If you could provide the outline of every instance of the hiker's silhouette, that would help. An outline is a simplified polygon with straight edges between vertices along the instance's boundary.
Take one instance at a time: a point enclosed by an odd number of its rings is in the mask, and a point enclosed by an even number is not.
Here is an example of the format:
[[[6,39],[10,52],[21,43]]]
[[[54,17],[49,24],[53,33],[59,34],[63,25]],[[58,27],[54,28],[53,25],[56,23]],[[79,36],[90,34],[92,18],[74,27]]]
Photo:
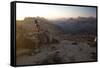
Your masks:
[[[35,25],[37,29],[38,33],[40,29],[40,27],[38,23],[37,19],[35,19]]]

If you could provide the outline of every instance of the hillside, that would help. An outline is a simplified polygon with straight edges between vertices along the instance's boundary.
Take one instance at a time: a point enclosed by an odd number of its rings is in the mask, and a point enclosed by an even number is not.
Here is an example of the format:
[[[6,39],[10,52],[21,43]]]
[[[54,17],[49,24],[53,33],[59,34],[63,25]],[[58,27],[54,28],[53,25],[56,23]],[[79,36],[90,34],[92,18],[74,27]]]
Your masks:
[[[60,28],[53,24],[49,21],[44,18],[36,17],[37,18],[33,17],[34,18],[30,17],[29,17],[25,18],[25,19],[21,21],[17,21],[16,25],[16,29],[17,33],[16,36],[17,42],[16,40],[17,44],[17,49],[26,48],[34,48],[37,41],[41,42],[42,43],[56,42],[57,38],[58,40],[59,35],[63,33],[60,29]],[[39,29],[39,33],[37,27],[35,23],[35,20],[39,21],[38,22]],[[37,35],[40,34],[39,37],[40,37],[38,40]],[[26,43],[23,43],[24,42]]]

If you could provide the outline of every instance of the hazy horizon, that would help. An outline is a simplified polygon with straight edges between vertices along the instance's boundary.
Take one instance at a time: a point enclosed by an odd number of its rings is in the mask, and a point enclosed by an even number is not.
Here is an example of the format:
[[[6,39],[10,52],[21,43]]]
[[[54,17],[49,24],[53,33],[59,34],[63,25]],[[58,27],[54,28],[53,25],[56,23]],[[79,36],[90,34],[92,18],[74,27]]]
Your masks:
[[[70,18],[85,17],[96,17],[96,8],[94,7],[87,7],[73,6],[63,6],[59,5],[61,6],[57,5],[52,5],[38,4],[31,4],[21,3],[17,3],[16,9],[18,10],[16,10],[17,12],[16,11],[17,16],[16,14],[17,18],[16,16],[17,20],[22,20],[26,17],[43,17],[47,19],[53,19],[66,18]]]

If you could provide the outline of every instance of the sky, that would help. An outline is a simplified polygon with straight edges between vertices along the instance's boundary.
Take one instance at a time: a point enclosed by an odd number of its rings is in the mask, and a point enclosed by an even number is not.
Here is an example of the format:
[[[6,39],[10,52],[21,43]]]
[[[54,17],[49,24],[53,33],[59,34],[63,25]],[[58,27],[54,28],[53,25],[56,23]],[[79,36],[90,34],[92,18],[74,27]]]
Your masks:
[[[82,7],[78,6],[66,6],[52,5],[37,4],[22,3],[17,3],[16,10],[16,14],[17,18],[16,16],[17,20],[22,20],[26,17],[38,17],[36,16],[43,17],[49,19],[65,18],[74,17],[72,18],[76,17],[75,18],[80,16],[81,17],[88,17],[93,16],[91,17],[96,17],[96,8],[94,7],[84,7],[80,6]]]

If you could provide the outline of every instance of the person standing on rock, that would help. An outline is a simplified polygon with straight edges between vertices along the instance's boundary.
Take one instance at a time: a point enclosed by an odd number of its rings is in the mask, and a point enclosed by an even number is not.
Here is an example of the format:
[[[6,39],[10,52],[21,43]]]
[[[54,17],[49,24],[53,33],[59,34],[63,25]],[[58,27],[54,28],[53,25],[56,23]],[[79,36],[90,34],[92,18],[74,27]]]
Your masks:
[[[36,29],[36,33],[35,37],[36,37],[35,45],[35,49],[37,49],[39,46],[40,40],[39,33],[40,31],[40,27],[36,18],[34,21]]]

